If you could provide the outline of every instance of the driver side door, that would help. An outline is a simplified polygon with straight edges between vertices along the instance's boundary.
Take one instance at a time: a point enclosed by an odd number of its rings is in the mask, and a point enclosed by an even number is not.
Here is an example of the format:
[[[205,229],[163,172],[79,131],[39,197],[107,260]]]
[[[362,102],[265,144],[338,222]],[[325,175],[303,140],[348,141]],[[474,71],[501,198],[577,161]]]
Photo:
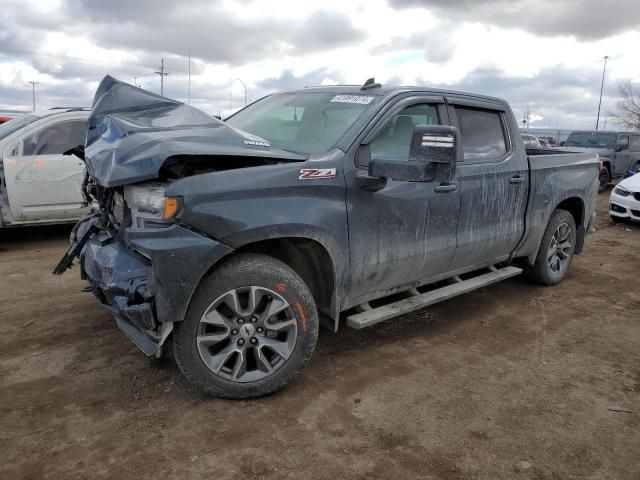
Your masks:
[[[359,186],[357,177],[367,176],[368,164],[358,164],[356,169],[350,172],[345,168],[345,176],[347,183],[347,211],[349,227],[350,281],[350,299],[358,303],[394,289],[410,286],[424,279],[447,271],[454,255],[456,247],[456,232],[460,198],[455,179],[452,184],[456,186],[442,191],[438,182],[413,182],[388,179],[385,187],[377,191],[369,191]],[[449,125],[449,119],[442,97],[421,96],[400,100],[386,112],[365,136],[362,142],[369,145],[372,159],[381,159],[407,163],[413,128],[417,125]]]

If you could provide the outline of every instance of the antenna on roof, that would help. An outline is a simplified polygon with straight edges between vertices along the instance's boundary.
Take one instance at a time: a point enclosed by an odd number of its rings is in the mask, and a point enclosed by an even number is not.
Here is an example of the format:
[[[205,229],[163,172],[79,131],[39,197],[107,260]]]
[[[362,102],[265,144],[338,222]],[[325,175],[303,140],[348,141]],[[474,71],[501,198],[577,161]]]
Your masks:
[[[368,78],[361,88],[361,90],[366,90],[376,88],[380,88],[382,85],[380,83],[376,83],[374,77]]]

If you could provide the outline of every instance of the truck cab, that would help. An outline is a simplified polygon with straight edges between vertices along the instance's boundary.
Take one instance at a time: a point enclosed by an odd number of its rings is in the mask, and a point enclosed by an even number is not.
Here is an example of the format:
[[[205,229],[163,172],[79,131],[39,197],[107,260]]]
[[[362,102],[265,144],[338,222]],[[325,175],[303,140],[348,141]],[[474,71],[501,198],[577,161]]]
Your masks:
[[[600,155],[604,167],[601,171],[599,179],[600,185],[600,192],[604,190],[611,180],[624,177],[630,172],[640,172],[640,132],[623,132],[598,130],[600,131],[575,131],[569,135],[563,146],[574,151],[585,149],[596,152]]]
[[[90,210],[82,194],[82,184],[85,174],[85,166],[81,159],[71,155],[63,155],[69,150],[83,144],[87,133],[86,121],[90,112],[85,109],[68,109],[64,108],[24,114],[0,126],[0,227],[76,221]]]

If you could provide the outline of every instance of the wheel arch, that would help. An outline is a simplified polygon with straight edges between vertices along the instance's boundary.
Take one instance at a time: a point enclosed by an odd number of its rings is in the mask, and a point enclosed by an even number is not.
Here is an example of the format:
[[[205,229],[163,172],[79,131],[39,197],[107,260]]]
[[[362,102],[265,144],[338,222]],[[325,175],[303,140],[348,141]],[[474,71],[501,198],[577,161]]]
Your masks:
[[[286,236],[253,241],[240,246],[211,265],[199,281],[192,295],[192,299],[203,280],[214,273],[220,264],[234,257],[247,253],[259,253],[273,257],[283,262],[297,273],[309,288],[319,311],[329,318],[323,322],[325,327],[335,331],[337,325],[339,313],[339,299],[336,295],[338,283],[337,271],[334,260],[326,247],[316,239],[305,237]]]

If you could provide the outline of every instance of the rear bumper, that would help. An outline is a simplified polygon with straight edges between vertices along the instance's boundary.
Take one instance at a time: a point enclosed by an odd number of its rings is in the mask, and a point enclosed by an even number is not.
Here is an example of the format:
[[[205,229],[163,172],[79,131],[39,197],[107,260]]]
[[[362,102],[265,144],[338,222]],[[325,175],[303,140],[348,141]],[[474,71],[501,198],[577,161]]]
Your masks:
[[[89,283],[92,291],[101,304],[113,314],[120,329],[147,355],[152,356],[158,354],[163,343],[171,331],[174,322],[183,320],[192,294],[205,273],[222,257],[231,252],[231,248],[181,226],[176,225],[163,229],[128,229],[123,241],[117,240],[107,231],[100,231],[92,236],[85,246],[81,255],[82,275]]]

